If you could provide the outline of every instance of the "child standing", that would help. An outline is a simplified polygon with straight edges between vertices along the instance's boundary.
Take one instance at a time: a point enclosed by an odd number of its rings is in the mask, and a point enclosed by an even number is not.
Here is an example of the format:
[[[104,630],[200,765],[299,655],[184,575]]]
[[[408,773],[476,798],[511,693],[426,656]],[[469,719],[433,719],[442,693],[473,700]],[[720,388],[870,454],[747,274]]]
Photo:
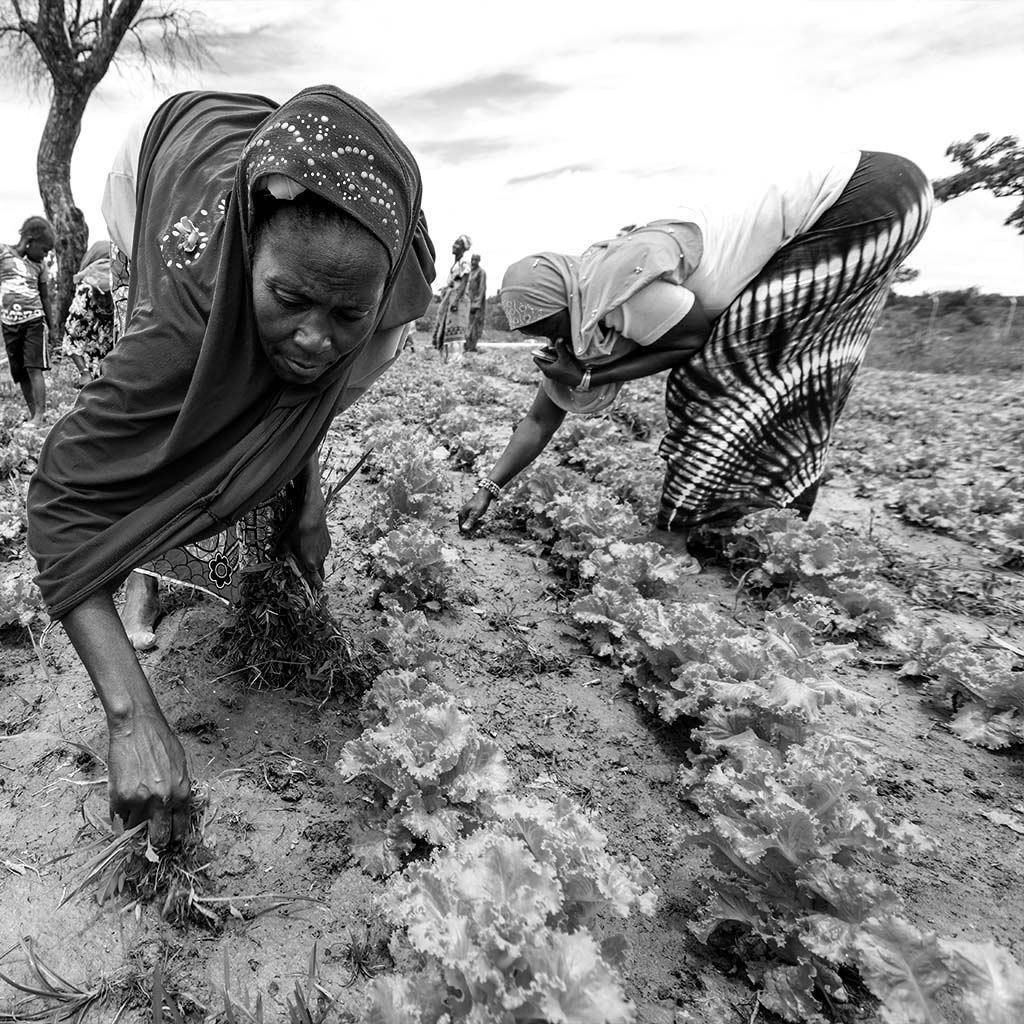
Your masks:
[[[30,422],[37,426],[42,424],[46,406],[46,393],[43,373],[50,368],[47,341],[52,329],[47,275],[42,262],[55,245],[55,236],[51,224],[43,217],[29,217],[22,226],[18,243],[13,247],[0,243],[0,322],[12,379],[20,386],[29,410]]]

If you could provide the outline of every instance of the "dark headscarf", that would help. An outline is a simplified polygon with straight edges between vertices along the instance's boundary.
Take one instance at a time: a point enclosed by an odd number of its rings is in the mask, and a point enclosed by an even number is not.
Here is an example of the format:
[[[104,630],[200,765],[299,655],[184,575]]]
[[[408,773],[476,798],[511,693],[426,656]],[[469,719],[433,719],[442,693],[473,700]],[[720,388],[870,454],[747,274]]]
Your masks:
[[[284,487],[317,450],[341,401],[355,359],[378,335],[339,359],[321,378],[301,385],[277,379],[260,343],[253,312],[249,257],[254,190],[268,173],[282,173],[354,217],[385,246],[391,261],[375,329],[379,332],[416,319],[430,302],[434,255],[420,209],[421,183],[415,160],[391,128],[368,105],[329,85],[305,90],[281,106],[260,96],[199,92],[181,94],[164,103],[151,120],[143,142],[137,177],[137,207],[127,332],[104,361],[104,375],[81,390],[76,407],[50,431],[29,491],[29,546],[40,568],[37,582],[52,616],[58,618],[93,593],[122,581],[132,569],[170,548],[211,536]]]

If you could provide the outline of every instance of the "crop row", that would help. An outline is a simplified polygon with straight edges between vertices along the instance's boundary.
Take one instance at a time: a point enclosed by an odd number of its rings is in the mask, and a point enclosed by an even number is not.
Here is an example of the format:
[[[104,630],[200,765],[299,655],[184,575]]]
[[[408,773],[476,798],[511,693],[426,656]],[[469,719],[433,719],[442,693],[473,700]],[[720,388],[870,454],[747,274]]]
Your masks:
[[[572,607],[575,618],[589,630],[596,653],[615,659],[645,705],[670,722],[683,717],[698,723],[691,733],[698,749],[680,775],[683,792],[708,816],[712,827],[685,840],[710,849],[718,871],[708,911],[697,932],[704,939],[728,929],[764,1004],[790,1020],[821,1020],[821,1007],[848,999],[842,971],[854,967],[885,1006],[890,1020],[937,1020],[936,999],[955,999],[966,1020],[991,1020],[1019,1011],[1024,974],[1005,951],[989,945],[947,941],[919,931],[903,918],[897,896],[878,879],[884,868],[927,842],[910,826],[888,822],[872,782],[870,760],[856,743],[840,738],[822,717],[822,708],[833,701],[853,711],[867,702],[829,678],[824,668],[851,653],[814,635],[871,636],[898,623],[893,594],[871,576],[870,550],[779,513],[752,517],[737,532],[738,546],[758,558],[762,583],[799,582],[805,592],[792,611],[768,613],[763,630],[747,630],[706,603],[673,600],[679,585],[670,560],[650,549],[615,542],[640,526],[632,512],[562,469],[536,470],[513,489],[504,509],[508,521],[539,541],[554,566],[582,591]]]

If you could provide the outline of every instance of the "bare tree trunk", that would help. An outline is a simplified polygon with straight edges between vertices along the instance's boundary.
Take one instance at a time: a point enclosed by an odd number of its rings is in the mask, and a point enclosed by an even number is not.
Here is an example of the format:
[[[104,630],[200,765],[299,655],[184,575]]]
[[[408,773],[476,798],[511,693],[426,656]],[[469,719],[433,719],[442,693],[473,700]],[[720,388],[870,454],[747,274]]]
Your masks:
[[[47,216],[55,228],[58,277],[55,290],[53,315],[57,331],[61,334],[74,291],[73,277],[87,248],[88,230],[83,214],[75,204],[70,181],[71,158],[80,132],[82,118],[91,90],[75,83],[70,87],[57,81],[54,85],[53,95],[37,156],[37,172],[40,191]]]

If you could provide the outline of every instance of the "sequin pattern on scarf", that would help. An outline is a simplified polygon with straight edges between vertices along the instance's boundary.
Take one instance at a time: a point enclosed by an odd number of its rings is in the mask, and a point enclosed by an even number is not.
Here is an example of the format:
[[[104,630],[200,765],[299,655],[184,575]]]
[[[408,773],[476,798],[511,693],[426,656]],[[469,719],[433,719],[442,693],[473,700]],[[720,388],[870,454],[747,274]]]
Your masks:
[[[395,190],[401,183],[387,180],[366,140],[356,133],[341,130],[329,116],[300,113],[265,125],[243,151],[250,187],[264,175],[280,173],[285,165],[294,168],[296,155],[305,154],[300,162],[303,166],[298,179],[295,170],[289,170],[287,176],[320,192],[331,194],[341,206],[363,223],[371,222],[375,233],[387,246],[393,263],[401,251],[403,231],[395,198]]]

